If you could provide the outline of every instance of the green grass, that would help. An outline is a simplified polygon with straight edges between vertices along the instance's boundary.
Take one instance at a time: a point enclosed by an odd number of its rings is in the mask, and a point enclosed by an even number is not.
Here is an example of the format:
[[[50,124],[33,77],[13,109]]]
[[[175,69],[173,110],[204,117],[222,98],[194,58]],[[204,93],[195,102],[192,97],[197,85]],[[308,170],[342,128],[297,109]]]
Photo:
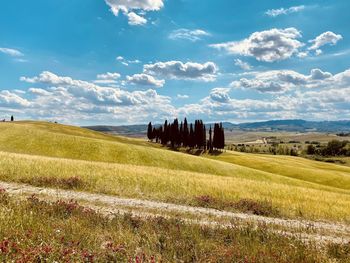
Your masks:
[[[144,141],[107,135],[75,127],[47,123],[29,122],[19,122],[17,123],[0,123],[0,180],[31,183],[35,185],[61,187],[73,177],[78,178],[76,189],[125,197],[129,197],[196,205],[199,197],[210,196],[218,208],[232,209],[225,205],[245,199],[271,203],[284,217],[302,217],[312,219],[323,219],[350,222],[350,168],[292,157],[278,156],[266,156],[228,152],[218,156],[208,156],[200,157],[172,151]]]
[[[61,201],[50,203],[41,201],[34,197],[21,201],[15,201],[7,196],[5,192],[0,192],[0,261],[5,262],[262,262],[335,262],[347,262],[349,246],[328,246],[322,254],[313,243],[306,245],[295,239],[271,233],[265,226],[256,229],[250,226],[226,228],[213,228],[195,225],[188,225],[177,219],[169,220],[160,217],[144,219],[134,218],[129,215],[118,215],[110,220],[105,218],[94,211],[83,207],[74,202],[65,202]]]

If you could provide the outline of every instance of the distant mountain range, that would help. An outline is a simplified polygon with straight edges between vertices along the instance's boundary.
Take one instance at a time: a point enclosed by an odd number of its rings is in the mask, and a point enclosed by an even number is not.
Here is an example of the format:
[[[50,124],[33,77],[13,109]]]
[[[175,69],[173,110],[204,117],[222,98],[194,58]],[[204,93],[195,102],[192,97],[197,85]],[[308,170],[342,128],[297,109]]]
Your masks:
[[[347,121],[308,121],[298,119],[294,120],[273,120],[261,122],[244,123],[240,124],[234,124],[227,122],[223,123],[223,126],[227,129],[237,129],[251,131],[282,131],[305,132],[311,131],[320,132],[346,132],[350,131],[350,121],[346,120]]]
[[[223,122],[224,129],[230,130],[255,131],[278,131],[301,132],[326,132],[333,133],[350,132],[350,120],[338,121],[308,121],[297,119],[293,120],[273,120],[261,122],[256,122],[236,124],[228,122]],[[103,132],[107,132],[114,133],[127,136],[134,136],[136,137],[145,136],[147,129],[147,125],[127,125],[125,126],[91,126],[83,127],[93,130]],[[207,124],[208,127],[211,124]]]

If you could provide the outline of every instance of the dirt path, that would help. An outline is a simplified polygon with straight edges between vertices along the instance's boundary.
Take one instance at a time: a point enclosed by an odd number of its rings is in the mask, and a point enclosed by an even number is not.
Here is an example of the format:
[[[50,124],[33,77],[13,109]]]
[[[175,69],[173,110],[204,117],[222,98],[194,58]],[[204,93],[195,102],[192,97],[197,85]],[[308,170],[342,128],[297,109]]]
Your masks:
[[[44,199],[65,200],[73,199],[83,203],[83,205],[94,209],[108,216],[119,213],[131,213],[136,216],[146,217],[153,216],[159,216],[170,217],[172,216],[181,217],[185,222],[211,226],[228,227],[245,223],[253,224],[257,227],[262,224],[271,226],[273,232],[294,236],[307,241],[312,240],[318,242],[350,243],[350,226],[345,224],[315,221],[275,218],[259,216],[249,214],[221,211],[214,209],[188,206],[144,200],[121,198],[114,196],[58,189],[36,187],[24,184],[0,182],[0,188],[4,189],[11,195],[17,195],[26,196],[35,194]]]

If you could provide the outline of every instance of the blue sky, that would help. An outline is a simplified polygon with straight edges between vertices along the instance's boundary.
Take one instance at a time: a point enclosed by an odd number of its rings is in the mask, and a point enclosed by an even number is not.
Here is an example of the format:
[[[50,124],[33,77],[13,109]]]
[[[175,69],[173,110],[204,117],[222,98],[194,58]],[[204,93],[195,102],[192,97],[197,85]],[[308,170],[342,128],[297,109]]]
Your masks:
[[[88,124],[124,124],[157,122],[176,117],[201,118],[206,121],[223,121],[242,122],[275,119],[301,118],[311,120],[350,119],[350,36],[348,19],[349,1],[307,1],[159,0],[45,0],[28,1],[12,0],[3,2],[0,13],[0,118],[8,118],[13,114],[18,119],[38,119],[83,125]]]

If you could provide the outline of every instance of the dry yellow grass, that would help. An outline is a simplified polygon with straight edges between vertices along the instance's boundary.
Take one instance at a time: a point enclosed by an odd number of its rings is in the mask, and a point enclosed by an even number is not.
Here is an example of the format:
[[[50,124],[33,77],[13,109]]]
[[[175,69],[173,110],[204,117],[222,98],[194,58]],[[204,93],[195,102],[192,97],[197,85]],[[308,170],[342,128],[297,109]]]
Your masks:
[[[345,190],[308,183],[298,185],[298,181],[293,184],[290,178],[290,183],[265,180],[246,179],[243,174],[232,177],[173,170],[153,167],[83,161],[6,153],[0,152],[0,164],[2,168],[0,172],[0,180],[22,182],[41,177],[64,178],[75,176],[81,179],[86,183],[82,189],[88,191],[128,197],[165,201],[179,203],[191,203],[197,196],[209,195],[223,202],[235,201],[246,198],[271,201],[284,215],[292,217],[301,216],[312,219],[327,219],[341,221],[350,221],[349,213],[350,193]]]
[[[350,222],[350,169],[332,164],[325,164],[299,158],[240,154],[229,152],[220,156],[210,157],[216,160],[171,151],[143,141],[107,135],[75,127],[39,122],[20,122],[18,123],[0,123],[0,180],[34,182],[36,178],[46,177],[57,178],[79,177],[85,183],[81,190],[104,193],[126,197],[141,198],[191,204],[196,197],[206,195],[223,202],[231,202],[245,198],[270,201],[281,211],[282,215],[293,217],[300,216],[311,219],[326,219]]]

